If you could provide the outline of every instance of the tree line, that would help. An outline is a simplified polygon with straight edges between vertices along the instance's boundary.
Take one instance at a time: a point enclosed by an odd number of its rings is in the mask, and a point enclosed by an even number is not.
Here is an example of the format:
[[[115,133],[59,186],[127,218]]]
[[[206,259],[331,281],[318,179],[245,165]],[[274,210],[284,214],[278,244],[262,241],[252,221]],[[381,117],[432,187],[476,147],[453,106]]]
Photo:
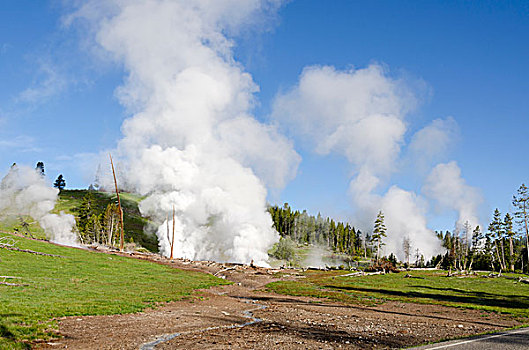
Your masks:
[[[430,261],[425,261],[424,257],[418,249],[413,250],[414,242],[408,237],[402,237],[402,250],[405,256],[403,263],[407,266],[414,265],[420,267],[426,266],[459,270],[469,270],[516,271],[529,272],[529,189],[523,183],[512,198],[514,212],[503,214],[496,208],[491,221],[485,231],[480,226],[472,227],[468,221],[453,231],[435,232],[446,252],[433,257]],[[283,238],[288,238],[297,243],[319,245],[327,247],[333,251],[359,257],[372,258],[376,264],[382,259],[397,262],[392,251],[387,259],[381,253],[386,233],[383,211],[379,212],[375,221],[372,232],[363,233],[348,222],[340,222],[327,217],[309,215],[306,211],[292,210],[287,202],[282,206],[269,206],[268,210],[273,220],[274,227]]]
[[[281,207],[276,205],[267,207],[272,218],[275,228],[283,238],[287,237],[300,244],[310,244],[319,245],[330,249],[335,252],[344,253],[351,255],[359,255],[370,256],[371,252],[362,236],[362,232],[347,222],[336,221],[329,217],[323,217],[319,212],[317,216],[310,215],[305,211],[293,210],[287,202]]]
[[[437,264],[445,268],[453,268],[459,270],[469,270],[473,269],[499,271],[517,271],[528,272],[529,251],[528,247],[529,195],[529,191],[525,184],[522,184],[513,197],[512,203],[515,210],[512,214],[508,212],[503,215],[497,207],[494,211],[491,220],[486,230],[482,230],[479,226],[472,228],[467,221],[461,229],[457,229],[453,232],[437,233],[442,242],[443,247],[447,250],[445,254],[434,258]]]

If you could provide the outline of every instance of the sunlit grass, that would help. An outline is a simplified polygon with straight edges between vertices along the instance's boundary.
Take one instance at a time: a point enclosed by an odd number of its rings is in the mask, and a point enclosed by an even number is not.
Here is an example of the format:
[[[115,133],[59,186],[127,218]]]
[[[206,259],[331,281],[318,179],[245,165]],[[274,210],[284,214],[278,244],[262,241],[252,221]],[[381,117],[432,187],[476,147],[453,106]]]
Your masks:
[[[306,271],[306,278],[293,282],[275,282],[266,286],[270,290],[282,294],[324,297],[345,302],[359,302],[367,300],[377,300],[381,302],[385,300],[431,304],[436,304],[457,307],[470,308],[503,313],[525,318],[529,317],[529,285],[518,282],[516,274],[507,274],[500,278],[484,278],[483,275],[463,277],[446,277],[446,271],[414,271],[410,273],[416,278],[404,278],[405,273],[363,276],[359,277],[339,277],[347,271]]]
[[[29,240],[13,236],[17,247],[62,256],[58,257],[42,256],[20,252],[0,249],[0,275],[19,277],[8,281],[28,286],[12,286],[0,285],[0,348],[10,349],[26,347],[21,341],[32,341],[36,339],[46,339],[52,336],[56,325],[52,318],[65,316],[96,315],[137,312],[159,303],[177,300],[189,295],[196,289],[226,283],[225,281],[206,274],[179,270],[146,261],[58,246],[43,242]]]

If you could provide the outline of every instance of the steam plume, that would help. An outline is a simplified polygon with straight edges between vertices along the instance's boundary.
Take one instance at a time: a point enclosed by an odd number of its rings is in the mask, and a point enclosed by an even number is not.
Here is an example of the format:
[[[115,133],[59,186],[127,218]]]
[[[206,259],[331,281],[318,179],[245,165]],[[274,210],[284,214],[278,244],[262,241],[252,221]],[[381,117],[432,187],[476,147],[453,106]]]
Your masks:
[[[416,132],[412,137],[408,148],[411,164],[420,172],[424,174],[430,171],[432,166],[439,162],[459,137],[459,126],[453,117],[448,117],[444,119],[435,119],[428,125]]]
[[[16,216],[29,216],[38,221],[41,226],[50,240],[57,243],[74,246],[78,245],[76,234],[72,231],[75,224],[75,219],[72,215],[63,213],[57,214],[49,213],[54,207],[58,197],[59,190],[48,185],[43,177],[34,170],[28,167],[14,165],[0,183],[0,218]]]
[[[403,260],[402,239],[407,236],[413,239],[414,247],[419,249],[427,258],[441,250],[439,243],[433,231],[427,228],[425,219],[426,201],[418,195],[393,185],[384,195],[376,192],[398,168],[398,162],[407,128],[405,119],[408,113],[416,107],[417,100],[404,81],[389,77],[385,68],[379,65],[374,64],[364,69],[340,71],[328,66],[314,66],[305,68],[299,79],[299,83],[290,90],[277,96],[272,117],[287,126],[291,133],[305,139],[315,140],[310,146],[317,152],[323,154],[334,152],[345,155],[352,165],[354,173],[350,183],[350,192],[356,211],[355,222],[360,224],[364,231],[371,230],[376,213],[382,209],[386,215],[386,223],[388,228],[387,251],[396,253],[399,258]]]
[[[231,37],[243,28],[247,28],[263,14],[273,13],[277,7],[277,1],[226,1],[87,1],[70,19],[87,19],[94,31],[97,45],[123,65],[128,74],[125,83],[117,90],[120,101],[133,115],[122,124],[123,138],[117,146],[123,168],[121,173],[129,187],[148,197],[140,205],[141,212],[158,223],[157,233],[162,254],[170,255],[170,246],[165,233],[167,213],[176,208],[174,255],[197,259],[213,259],[266,264],[267,250],[278,238],[266,209],[267,187],[279,189],[295,175],[299,159],[291,144],[271,126],[260,123],[252,117],[253,95],[258,89],[251,77],[233,58]]]
[[[467,220],[473,229],[476,226],[480,223],[478,212],[479,206],[483,201],[481,194],[476,188],[468,185],[461,175],[461,170],[455,161],[438,164],[432,171],[426,180],[423,190],[429,197],[433,199],[444,209],[456,210],[458,214],[458,218],[455,227],[461,229]]]

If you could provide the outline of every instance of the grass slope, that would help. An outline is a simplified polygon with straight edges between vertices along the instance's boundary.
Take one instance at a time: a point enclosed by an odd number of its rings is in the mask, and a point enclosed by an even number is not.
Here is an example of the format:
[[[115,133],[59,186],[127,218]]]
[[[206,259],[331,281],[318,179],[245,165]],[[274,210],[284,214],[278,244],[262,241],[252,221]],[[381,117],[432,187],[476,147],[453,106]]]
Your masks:
[[[124,213],[125,242],[132,241],[153,252],[158,252],[158,242],[155,236],[144,233],[144,227],[149,224],[148,219],[141,216],[138,205],[142,198],[138,195],[127,193],[120,193],[120,197]],[[88,190],[64,190],[59,194],[59,198],[53,211],[55,213],[64,212],[78,217],[82,199],[88,192]],[[35,220],[30,217],[11,217],[3,218],[0,222],[0,231],[9,232],[15,231],[24,232],[21,219],[25,220],[28,224],[29,233],[33,237],[42,239],[46,238],[44,231]],[[115,194],[105,192],[91,191],[94,198],[94,206],[98,212],[103,213],[109,203],[117,201]]]
[[[443,305],[455,307],[471,308],[504,313],[525,318],[529,318],[529,285],[517,282],[515,274],[505,275],[514,279],[500,278],[467,277],[463,278],[453,277],[448,278],[445,271],[411,271],[412,276],[421,278],[404,278],[404,273],[355,277],[338,277],[345,271],[307,271],[305,279],[292,282],[274,282],[267,285],[267,289],[282,294],[308,296],[333,299],[345,302],[381,302],[385,300]]]
[[[149,223],[148,219],[142,217],[139,210],[138,205],[142,198],[138,195],[127,193],[119,193],[124,214],[124,221],[125,241],[127,242],[131,240],[152,252],[158,252],[158,246],[157,238],[154,235],[144,234],[144,227]],[[54,211],[57,212],[63,211],[72,214],[77,217],[78,216],[82,198],[87,194],[88,190],[63,190],[59,196],[59,200],[56,205]],[[94,206],[97,207],[97,211],[103,213],[110,202],[117,202],[116,194],[112,193],[91,191],[94,198]]]
[[[51,318],[64,316],[97,315],[138,312],[158,303],[177,300],[189,295],[195,289],[226,283],[225,281],[206,274],[178,270],[161,265],[135,259],[58,246],[44,242],[36,241],[0,233],[0,237],[9,236],[16,241],[16,247],[62,256],[62,257],[42,256],[0,248],[0,276],[13,276],[21,278],[5,280],[13,283],[28,284],[28,286],[12,286],[0,285],[0,349],[27,348],[26,342],[38,339],[49,339],[57,325]]]

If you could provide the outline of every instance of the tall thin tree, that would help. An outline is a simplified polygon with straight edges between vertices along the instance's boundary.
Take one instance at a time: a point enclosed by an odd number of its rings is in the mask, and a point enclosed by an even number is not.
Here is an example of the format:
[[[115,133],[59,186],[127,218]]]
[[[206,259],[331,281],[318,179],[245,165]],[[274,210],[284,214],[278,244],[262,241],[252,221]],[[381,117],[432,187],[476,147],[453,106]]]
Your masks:
[[[503,248],[502,239],[503,241],[503,235],[501,213],[498,208],[496,208],[493,215],[493,219],[489,225],[488,229],[492,234],[494,248],[501,270],[505,270],[505,260],[501,258],[503,253],[500,249],[498,243],[502,243],[501,248]]]
[[[172,213],[172,232],[171,249],[170,258],[172,261],[173,257],[174,239],[175,233],[175,208],[173,204]]]
[[[123,210],[121,205],[118,187],[115,171],[111,154],[109,152],[109,154],[115,186],[115,189],[118,203],[118,207],[120,216],[120,251],[124,251],[124,231],[123,214]]]
[[[514,249],[514,245],[513,240],[515,236],[515,233],[513,229],[513,223],[511,215],[508,213],[506,213],[503,223],[503,230],[504,235],[508,238],[509,242],[509,255],[508,257],[509,265],[511,272],[514,272],[514,268],[515,268],[514,264],[515,262]]]
[[[529,211],[529,190],[523,182],[517,191],[517,195],[514,194],[512,204],[517,210],[514,214],[518,220],[518,224],[524,228],[526,241],[527,259],[528,264],[525,266],[529,266]]]
[[[377,246],[377,250],[376,260],[377,264],[380,258],[380,251],[382,246],[384,245],[383,238],[386,237],[386,227],[384,221],[384,214],[380,210],[375,221],[374,226],[373,234],[371,239],[373,243]]]

